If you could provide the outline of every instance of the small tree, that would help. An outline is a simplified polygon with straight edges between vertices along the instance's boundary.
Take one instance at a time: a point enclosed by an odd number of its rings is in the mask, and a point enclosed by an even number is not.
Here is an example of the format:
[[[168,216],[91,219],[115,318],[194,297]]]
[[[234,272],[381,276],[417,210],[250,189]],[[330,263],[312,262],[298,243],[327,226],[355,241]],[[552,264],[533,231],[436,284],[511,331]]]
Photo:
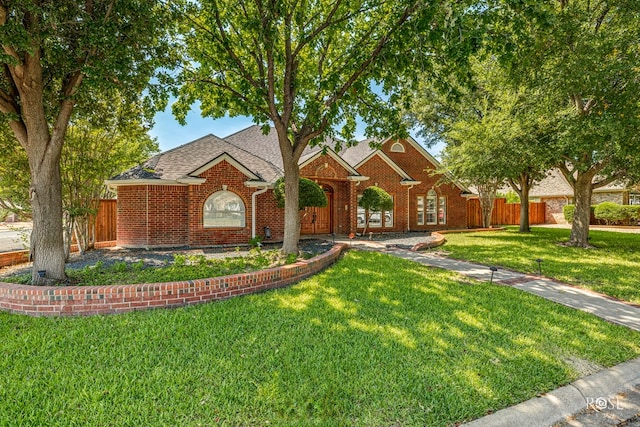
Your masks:
[[[365,227],[362,234],[365,234],[369,224],[370,219],[373,213],[384,211],[388,211],[393,209],[393,198],[384,190],[375,186],[371,186],[363,191],[362,197],[358,203],[360,207],[364,208],[367,212]]]
[[[323,189],[315,182],[306,178],[300,178],[299,183],[299,210],[303,210],[307,207],[327,207],[328,201]],[[277,202],[278,207],[284,208],[285,204],[285,182],[284,178],[281,178],[276,181],[274,189],[274,196]]]

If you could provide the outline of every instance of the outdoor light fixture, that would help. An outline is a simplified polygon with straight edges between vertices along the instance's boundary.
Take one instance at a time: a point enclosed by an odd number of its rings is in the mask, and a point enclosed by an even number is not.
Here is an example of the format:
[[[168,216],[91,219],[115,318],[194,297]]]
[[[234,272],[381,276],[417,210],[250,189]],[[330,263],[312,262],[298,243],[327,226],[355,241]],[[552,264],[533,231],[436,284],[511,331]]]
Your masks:
[[[541,277],[541,264],[543,261],[543,259],[539,258],[538,258],[535,260],[538,264],[538,272]]]
[[[271,239],[272,237],[271,228],[269,226],[265,226],[263,230],[264,230],[265,239]]]
[[[490,284],[492,284],[493,278],[495,272],[499,270],[494,266],[491,266],[490,269],[491,273]]]

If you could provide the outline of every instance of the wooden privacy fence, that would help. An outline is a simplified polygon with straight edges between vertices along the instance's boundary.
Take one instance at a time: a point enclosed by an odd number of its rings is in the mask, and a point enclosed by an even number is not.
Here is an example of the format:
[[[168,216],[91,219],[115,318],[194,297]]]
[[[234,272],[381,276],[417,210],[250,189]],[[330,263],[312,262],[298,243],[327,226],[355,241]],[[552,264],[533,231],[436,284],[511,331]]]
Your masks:
[[[96,217],[96,221],[95,232],[96,234],[94,242],[116,241],[116,229],[117,207],[117,200],[113,199],[102,199],[99,203],[98,211]]]
[[[89,236],[89,240],[95,243],[115,241],[117,237],[116,232],[117,206],[117,200],[113,199],[102,199],[99,201],[98,210],[95,219],[95,236]],[[72,236],[72,243],[76,243],[75,236]]]
[[[492,214],[491,225],[519,225],[520,219],[520,203],[511,203],[507,204],[505,198],[496,198],[494,202],[494,208]],[[479,199],[468,199],[467,204],[467,226],[470,228],[483,227],[482,216]],[[538,203],[529,203],[529,218],[530,224],[544,224],[546,207],[544,202]]]

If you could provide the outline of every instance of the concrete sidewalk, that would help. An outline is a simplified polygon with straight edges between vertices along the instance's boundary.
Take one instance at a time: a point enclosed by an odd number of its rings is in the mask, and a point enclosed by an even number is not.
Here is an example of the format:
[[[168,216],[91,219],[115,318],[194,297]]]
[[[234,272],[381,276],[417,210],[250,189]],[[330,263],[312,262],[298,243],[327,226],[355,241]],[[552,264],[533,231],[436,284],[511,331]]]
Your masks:
[[[585,427],[608,426],[635,426],[640,414],[640,357],[633,360],[593,374],[546,394],[473,421],[465,425],[476,427],[500,426],[539,427],[551,425]],[[493,272],[493,283],[510,286],[575,309],[587,312],[613,323],[619,324],[640,332],[640,308],[593,292],[541,277],[502,269]],[[483,281],[490,281],[492,273],[490,267],[468,262],[455,260],[427,253],[419,253],[393,247],[380,242],[362,240],[344,241],[353,247],[364,250],[380,251],[425,265],[449,270]]]

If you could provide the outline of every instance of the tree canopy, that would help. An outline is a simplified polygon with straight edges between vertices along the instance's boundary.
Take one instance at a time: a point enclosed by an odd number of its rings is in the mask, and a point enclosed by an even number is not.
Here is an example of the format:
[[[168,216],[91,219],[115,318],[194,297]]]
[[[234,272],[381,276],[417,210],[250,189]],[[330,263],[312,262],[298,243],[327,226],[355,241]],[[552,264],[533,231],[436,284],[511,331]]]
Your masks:
[[[168,65],[170,59],[167,32],[173,28],[166,6],[160,1],[121,0],[80,2],[72,0],[9,0],[0,4],[0,62],[4,71],[0,76],[0,110],[21,147],[25,150],[29,163],[31,183],[29,197],[33,211],[33,227],[31,242],[31,254],[34,261],[32,278],[34,283],[41,284],[64,279],[64,249],[62,227],[62,194],[59,162],[68,125],[76,105],[91,108],[90,103],[115,87],[129,100],[137,100],[146,88],[149,100],[155,99],[161,101],[165,99],[158,87],[149,86],[150,79],[158,74],[161,65]],[[38,275],[37,270],[45,271],[45,278]],[[149,101],[146,107],[153,107],[153,102]]]
[[[419,85],[409,113],[426,134],[446,141],[446,147],[443,152],[441,173],[450,172],[457,178],[476,188],[479,193],[485,227],[489,226],[495,191],[508,183],[519,194],[521,201],[520,231],[529,231],[528,208],[528,193],[534,182],[543,178],[554,158],[555,127],[550,116],[539,113],[536,108],[537,94],[534,90],[512,81],[491,55],[476,55],[472,62],[471,73],[463,83],[453,75],[440,82],[440,88],[429,82]]]
[[[416,58],[428,65],[437,46],[455,45],[456,39],[449,40],[443,34],[458,33],[453,8],[462,7],[459,2],[437,2],[425,3],[413,0],[382,1],[316,0],[301,2],[278,1],[267,3],[257,0],[202,0],[196,3],[187,2],[183,7],[187,61],[181,74],[182,84],[179,101],[174,105],[174,112],[183,120],[191,105],[198,100],[204,116],[245,115],[253,117],[255,123],[265,128],[273,125],[276,129],[285,175],[285,231],[283,252],[296,253],[300,229],[298,200],[299,160],[305,147],[324,143],[331,137],[353,144],[357,120],[360,116],[367,125],[367,135],[373,137],[401,136],[406,132],[394,100],[394,91],[403,72],[417,67]],[[419,51],[426,55],[415,55]]]
[[[500,2],[500,20],[495,21],[494,33],[503,33],[502,39],[490,40],[493,50],[505,68],[510,70],[511,78],[538,91],[536,110],[553,119],[556,132],[556,165],[574,189],[576,209],[569,243],[578,246],[588,246],[588,230],[592,190],[617,180],[637,181],[640,168],[640,158],[637,154],[640,144],[639,125],[640,61],[640,3],[633,1],[613,1],[564,0],[555,2],[530,2],[525,13],[521,5]]]

